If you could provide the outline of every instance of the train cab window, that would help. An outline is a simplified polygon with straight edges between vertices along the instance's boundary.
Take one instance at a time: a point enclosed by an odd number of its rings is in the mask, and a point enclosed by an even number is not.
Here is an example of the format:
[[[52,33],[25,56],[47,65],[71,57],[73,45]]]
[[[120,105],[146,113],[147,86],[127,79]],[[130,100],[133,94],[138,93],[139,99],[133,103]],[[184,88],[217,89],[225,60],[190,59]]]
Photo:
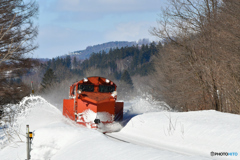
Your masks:
[[[93,92],[94,90],[94,85],[87,85],[79,84],[78,87],[78,89],[84,91],[89,92]]]
[[[113,92],[115,90],[115,86],[101,85],[99,85],[99,92],[107,93],[108,92]]]

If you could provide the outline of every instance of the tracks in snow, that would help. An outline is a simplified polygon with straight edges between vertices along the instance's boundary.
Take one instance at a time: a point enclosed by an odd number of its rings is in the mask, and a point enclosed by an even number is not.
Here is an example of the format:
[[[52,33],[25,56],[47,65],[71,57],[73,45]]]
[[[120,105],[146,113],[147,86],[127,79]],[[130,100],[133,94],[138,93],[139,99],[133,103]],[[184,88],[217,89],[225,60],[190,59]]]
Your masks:
[[[112,136],[108,133],[105,133],[105,137],[106,136],[111,139],[123,142],[127,143],[131,143],[127,141],[116,137]]]
[[[194,156],[199,155],[198,153],[190,152],[186,152],[188,151],[179,148],[171,147],[164,146],[164,145],[162,146],[156,143],[148,142],[135,139],[132,139],[132,138],[125,135],[119,134],[118,132],[115,132],[111,133],[105,133],[105,137],[106,135],[107,137],[116,141],[120,141],[122,142],[129,143],[145,147],[149,147],[164,151],[173,152],[178,154],[190,156]],[[204,155],[203,158],[206,158]]]

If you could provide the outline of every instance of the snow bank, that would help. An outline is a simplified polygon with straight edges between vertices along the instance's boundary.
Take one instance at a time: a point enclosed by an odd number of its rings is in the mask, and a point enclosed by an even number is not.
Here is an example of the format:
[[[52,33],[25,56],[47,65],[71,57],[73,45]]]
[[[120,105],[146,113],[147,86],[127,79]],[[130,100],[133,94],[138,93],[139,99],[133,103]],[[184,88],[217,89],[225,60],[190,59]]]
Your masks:
[[[240,154],[240,126],[240,116],[227,113],[223,113],[211,110],[208,111],[182,112],[169,112],[147,113],[133,117],[128,123],[120,132],[110,134],[113,136],[128,140],[136,144],[152,146],[152,147],[157,148],[165,149],[170,151],[174,151],[185,154],[196,155],[194,156],[201,155],[214,159],[221,158],[225,158],[227,156],[211,157],[209,152],[227,152],[232,153],[232,152]],[[239,159],[239,155],[237,156],[229,156],[226,158],[232,159]]]
[[[134,145],[133,144],[114,141],[108,138],[103,134],[95,130],[86,128],[76,124],[62,116],[61,112],[55,107],[50,104],[38,96],[35,97],[26,97],[18,106],[20,113],[16,119],[16,123],[20,131],[19,135],[22,141],[15,139],[15,141],[5,148],[1,149],[0,154],[1,160],[26,159],[25,129],[25,127],[28,123],[30,127],[30,131],[34,131],[35,137],[34,135],[31,154],[31,159],[41,160],[52,159],[50,160],[83,159],[102,159],[107,160],[114,159],[118,160],[129,159],[143,160],[150,159],[165,159],[169,160],[186,159],[207,159],[200,156],[191,156],[152,148]],[[137,121],[133,123],[138,123]],[[136,135],[142,133],[137,133]]]
[[[17,105],[13,104],[9,104],[5,106],[4,105],[4,110],[3,114],[4,116],[0,121],[2,128],[0,131],[0,148],[2,148],[9,143],[17,145],[16,144],[12,142],[18,141],[22,141],[20,134],[22,134],[24,133],[21,133],[22,127],[21,129],[22,122],[29,113],[30,110],[29,109],[33,107],[37,104],[47,104],[47,102],[42,98],[38,96],[29,96],[31,97],[26,97],[18,104]]]

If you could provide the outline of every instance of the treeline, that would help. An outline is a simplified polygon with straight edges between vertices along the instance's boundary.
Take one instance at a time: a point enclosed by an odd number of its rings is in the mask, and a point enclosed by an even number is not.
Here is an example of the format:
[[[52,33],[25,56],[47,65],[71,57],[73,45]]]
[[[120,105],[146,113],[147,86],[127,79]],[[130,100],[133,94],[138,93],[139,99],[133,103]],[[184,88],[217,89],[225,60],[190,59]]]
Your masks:
[[[134,89],[134,85],[132,77],[136,76],[145,77],[149,75],[155,71],[154,67],[153,58],[158,52],[158,48],[162,48],[161,42],[157,44],[153,41],[151,44],[138,46],[124,47],[114,49],[110,49],[109,54],[103,51],[96,53],[92,53],[89,59],[83,60],[79,60],[75,57],[66,56],[65,58],[56,57],[50,60],[41,64],[38,74],[42,79],[41,83],[37,84],[37,90],[41,93],[48,94],[54,90],[58,89],[62,87],[62,91],[64,90],[66,95],[68,87],[74,82],[78,81],[85,77],[94,76],[99,76],[106,77],[112,80],[117,83],[118,87],[119,97],[129,95],[125,93],[132,93]]]
[[[239,47],[240,43],[240,0],[234,0],[230,1],[226,0],[202,0],[198,1],[190,0],[183,0],[181,1],[171,0],[169,8],[164,10],[161,15],[163,16],[159,21],[160,27],[152,30],[153,34],[164,40],[164,47],[158,56],[155,62],[156,71],[155,80],[153,84],[155,95],[163,99],[169,104],[177,109],[182,111],[212,109],[220,111],[240,114],[240,53]]]
[[[70,56],[66,56],[66,58],[54,58],[50,60],[46,63],[41,66],[44,69],[41,71],[46,72],[50,67],[57,76],[58,80],[60,81],[64,79],[63,77],[67,77],[73,75],[71,74],[82,76],[88,76],[87,74],[89,71],[94,69],[99,71],[98,75],[99,74],[105,74],[105,76],[112,76],[116,79],[120,81],[122,73],[126,70],[132,75],[138,74],[136,75],[146,76],[154,71],[154,66],[152,62],[154,54],[157,54],[159,46],[161,46],[161,43],[157,44],[154,42],[148,45],[135,46],[118,48],[114,49],[110,49],[109,53],[102,51],[98,53],[92,53],[89,59],[83,61],[79,60],[75,57],[71,58]]]
[[[110,49],[109,53],[104,52],[94,53],[90,56],[90,58],[86,60],[81,63],[79,68],[84,71],[85,70],[92,67],[96,68],[107,69],[110,71],[110,74],[115,73],[115,78],[119,80],[119,75],[122,71],[127,70],[128,70],[131,75],[140,74],[138,75],[144,76],[148,75],[150,73],[154,70],[153,64],[149,62],[153,61],[152,60],[151,57],[156,54],[157,54],[157,50],[158,46],[161,46],[161,43],[157,44],[153,42],[149,45],[141,45],[141,47],[137,46],[127,47],[114,49]]]

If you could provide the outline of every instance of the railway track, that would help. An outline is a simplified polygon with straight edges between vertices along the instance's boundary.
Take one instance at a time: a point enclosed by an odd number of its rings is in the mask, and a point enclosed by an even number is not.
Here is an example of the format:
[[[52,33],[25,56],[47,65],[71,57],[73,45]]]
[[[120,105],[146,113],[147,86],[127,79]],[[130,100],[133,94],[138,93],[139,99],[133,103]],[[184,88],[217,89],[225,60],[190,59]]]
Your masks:
[[[127,143],[131,143],[129,142],[116,137],[112,136],[107,133],[104,133],[106,137],[110,138],[111,139],[123,142]]]
[[[125,143],[129,143],[145,147],[149,147],[154,148],[159,150],[171,152],[183,155],[192,156],[198,155],[198,153],[190,152],[186,152],[184,149],[165,146],[163,146],[153,143],[149,142],[151,143],[145,143],[140,140],[129,138],[131,137],[127,137],[120,135],[119,135],[115,133],[104,133],[104,135],[110,139],[117,141],[120,141]],[[205,156],[204,158],[206,158]]]

